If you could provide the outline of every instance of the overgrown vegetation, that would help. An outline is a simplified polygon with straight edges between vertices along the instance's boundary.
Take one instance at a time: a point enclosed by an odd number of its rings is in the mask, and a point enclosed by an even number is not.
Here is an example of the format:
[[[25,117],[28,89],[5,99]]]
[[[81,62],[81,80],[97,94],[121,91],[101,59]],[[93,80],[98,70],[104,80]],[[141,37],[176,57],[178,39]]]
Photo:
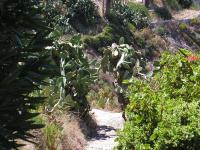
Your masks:
[[[52,85],[55,91],[59,98],[54,106],[50,109],[44,109],[48,112],[51,112],[66,99],[66,97],[70,98],[76,105],[71,108],[76,113],[83,118],[88,115],[89,107],[85,97],[88,91],[87,87],[93,80],[94,71],[89,69],[89,64],[83,53],[80,36],[74,36],[71,40],[64,43],[61,39],[67,28],[68,22],[67,16],[59,7],[58,3],[52,3],[48,1],[45,3],[33,1],[14,1],[6,0],[1,3],[1,14],[0,18],[1,34],[0,38],[1,42],[1,59],[0,67],[1,71],[0,88],[0,105],[1,109],[0,122],[1,122],[0,129],[0,149],[5,150],[13,148],[18,149],[16,148],[21,145],[17,144],[17,139],[28,140],[33,136],[28,132],[33,129],[41,128],[43,125],[35,124],[32,118],[38,115],[37,111],[32,111],[37,109],[37,105],[43,101],[45,95],[39,94],[41,87],[49,85],[49,79],[53,80]],[[59,10],[53,10],[54,5]]]
[[[118,109],[120,102],[123,111],[128,103],[127,112],[127,121],[123,132],[119,133],[119,142],[118,149],[196,149],[199,145],[198,114],[199,84],[199,57],[186,51],[182,51],[176,55],[164,54],[163,58],[160,63],[160,70],[155,71],[151,61],[160,57],[160,52],[168,48],[169,44],[165,38],[170,32],[165,26],[157,28],[155,33],[149,26],[148,9],[143,5],[132,3],[124,4],[118,0],[114,1],[104,21],[104,28],[102,32],[96,35],[81,35],[76,33],[90,33],[82,31],[86,28],[97,25],[101,19],[98,14],[96,5],[90,0],[49,0],[45,1],[35,0],[2,0],[0,4],[0,46],[1,50],[0,63],[0,150],[18,149],[20,139],[30,141],[33,136],[31,130],[41,132],[40,139],[43,144],[41,149],[55,150],[61,148],[74,149],[77,145],[77,149],[83,149],[84,139],[96,125],[89,113],[90,105],[110,110]],[[193,47],[200,49],[200,40],[198,27],[200,24],[198,19],[194,19],[187,23],[180,23],[175,30]],[[176,6],[172,9],[173,4],[181,4],[184,9],[191,6],[191,0],[167,1],[173,11]],[[75,118],[75,123],[69,123],[68,129],[64,124],[70,120],[55,119],[55,115],[56,116],[69,114]],[[171,13],[166,9],[157,10],[161,17],[165,19],[171,19]],[[102,79],[98,73],[113,76],[108,83],[97,83]],[[127,98],[127,84],[133,76],[138,78],[133,80],[134,85],[130,86],[130,99]],[[98,60],[93,61],[89,56],[88,49],[98,52]],[[97,90],[90,90],[95,83],[99,86]],[[76,135],[82,132],[81,137]],[[155,73],[154,78],[150,78]]]
[[[128,121],[125,124],[123,131],[119,133],[118,143],[119,141],[118,149],[156,149],[164,149],[168,150],[175,149],[181,149],[186,150],[190,149],[197,150],[199,147],[200,134],[199,127],[199,100],[200,82],[199,56],[182,49],[175,55],[169,54],[169,52],[164,53],[159,64],[155,64],[155,66],[159,67],[157,71],[155,69],[155,75],[145,81],[142,81],[134,78],[132,85],[129,88],[129,94],[130,103],[126,109]]]
[[[113,110],[117,111],[120,110],[119,105],[118,107],[117,95],[115,93],[114,87],[110,85],[109,84],[102,81],[101,82],[99,81],[100,83],[97,84],[99,85],[98,89],[94,90],[93,89],[88,93],[87,97],[88,101],[91,105],[94,108],[98,108],[108,110],[114,111]]]

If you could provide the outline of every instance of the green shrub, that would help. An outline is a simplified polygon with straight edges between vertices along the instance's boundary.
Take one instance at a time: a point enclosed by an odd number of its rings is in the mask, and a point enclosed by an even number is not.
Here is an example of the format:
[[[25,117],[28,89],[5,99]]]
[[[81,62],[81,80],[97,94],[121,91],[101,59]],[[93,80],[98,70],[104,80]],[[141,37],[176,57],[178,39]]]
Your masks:
[[[177,0],[166,0],[166,3],[169,8],[173,10],[180,10],[181,9],[179,4]]]
[[[96,20],[98,15],[97,13],[97,9],[94,3],[90,0],[70,0],[65,2],[68,9],[68,15],[70,19],[70,20],[74,21],[72,20],[78,20],[82,22],[83,23],[87,24],[94,23]]]
[[[198,2],[193,2],[190,8],[196,10],[200,10],[200,4],[196,3]]]
[[[159,35],[162,36],[166,35],[167,31],[168,30],[164,27],[160,26],[158,27],[157,27],[155,32]]]
[[[128,6],[130,9],[139,13],[143,16],[141,17],[147,17],[148,15],[148,11],[147,7],[146,7],[142,4],[130,2],[128,2]]]
[[[163,7],[159,7],[155,9],[156,14],[162,18],[162,19],[167,20],[171,19],[172,17],[171,13],[170,12],[167,8]]]
[[[103,52],[102,49],[104,47],[109,46],[113,43],[118,43],[119,39],[122,37],[124,37],[126,43],[131,43],[133,39],[132,34],[127,25],[110,24],[103,29],[102,33],[100,33],[94,36],[86,36],[82,39],[83,43],[85,43],[86,46],[94,48],[96,50],[101,53]]]
[[[193,26],[200,26],[200,19],[196,18],[195,18],[191,20],[190,19],[190,24]]]
[[[129,23],[128,22],[128,27],[131,33],[134,34],[136,30],[136,28],[133,24]]]
[[[144,150],[198,150],[200,146],[200,119],[199,121],[200,111],[200,57],[196,56],[188,51],[182,50],[175,55],[169,54],[169,52],[164,53],[160,62],[159,63],[160,70],[151,78],[144,81],[138,79],[130,80],[134,83],[129,88],[129,94],[130,103],[126,110],[128,120],[125,124],[123,131],[119,132],[117,140],[119,144],[116,149],[131,150],[129,149]]]
[[[181,23],[179,26],[179,30],[182,31],[184,31],[188,30],[188,25],[184,23]]]
[[[108,26],[106,26],[103,30],[103,32],[97,35],[93,36],[86,36],[83,38],[83,42],[88,46],[93,48],[97,50],[101,47],[104,47],[112,44],[115,40],[114,35],[114,31],[112,27]]]
[[[184,8],[189,8],[192,4],[193,3],[192,0],[178,0],[179,4]]]
[[[129,6],[127,5],[122,4],[120,1],[117,1],[113,3],[113,7],[111,11],[112,15],[113,15],[124,24],[127,24],[128,22],[132,23],[135,27],[140,28],[142,28],[148,25],[148,12],[147,8],[146,8],[140,4],[137,4],[129,3]]]

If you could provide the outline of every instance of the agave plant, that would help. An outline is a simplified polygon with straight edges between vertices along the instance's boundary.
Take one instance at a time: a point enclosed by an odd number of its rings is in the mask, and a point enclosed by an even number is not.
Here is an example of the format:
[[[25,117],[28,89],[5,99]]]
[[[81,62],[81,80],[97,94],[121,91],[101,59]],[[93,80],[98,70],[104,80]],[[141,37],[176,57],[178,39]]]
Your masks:
[[[46,68],[49,63],[47,58],[50,57],[50,52],[44,48],[52,42],[45,37],[50,32],[46,25],[46,24],[41,15],[40,9],[38,3],[32,0],[5,0],[0,3],[1,8],[0,19],[0,49],[1,53],[0,58],[0,149],[4,150],[5,149],[7,150],[12,148],[16,149],[19,145],[16,143],[16,139],[29,140],[30,137],[32,137],[28,131],[36,128],[41,127],[41,125],[36,125],[31,119],[35,116],[39,114],[35,113],[31,113],[44,98],[40,97],[36,97],[30,96],[30,93],[38,89],[39,85],[43,85],[45,84],[44,80],[47,75]]]

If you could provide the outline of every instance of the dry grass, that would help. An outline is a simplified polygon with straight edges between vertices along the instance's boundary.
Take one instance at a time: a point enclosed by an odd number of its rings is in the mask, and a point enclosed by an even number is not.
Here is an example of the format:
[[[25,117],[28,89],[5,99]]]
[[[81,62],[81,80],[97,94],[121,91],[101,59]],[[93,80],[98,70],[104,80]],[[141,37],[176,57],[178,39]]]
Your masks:
[[[155,35],[151,40],[152,44],[153,42],[156,47],[157,48],[159,49],[157,50],[167,50],[169,45],[169,43],[167,43],[167,41],[163,38],[157,35]]]
[[[61,117],[59,121],[62,123],[62,129],[63,127],[62,133],[62,137],[61,141],[62,145],[60,150],[83,150],[86,145],[87,139],[86,141],[87,137],[88,136],[95,133],[96,131],[96,122],[92,115],[93,114],[89,114],[83,119],[81,119],[76,116],[72,115],[71,116],[63,115]]]
[[[83,150],[85,145],[86,145],[86,139],[84,134],[83,133],[81,127],[80,129],[80,124],[78,120],[74,118],[72,119],[65,119],[62,121],[66,120],[65,121],[63,125],[63,129],[62,134],[63,134],[62,143],[62,150]]]
[[[136,31],[135,34],[135,36],[139,38],[143,38],[144,40],[148,40],[154,37],[154,33],[148,28],[144,28],[144,29],[140,31]]]
[[[19,143],[24,144],[26,144],[26,146],[20,148],[20,150],[84,150],[87,140],[87,136],[94,133],[96,130],[96,122],[93,118],[92,114],[87,114],[89,115],[83,119],[85,120],[78,118],[78,117],[67,112],[54,112],[53,114],[49,114],[45,116],[45,122],[44,122],[46,126],[42,129],[36,131],[36,130],[31,131],[31,133],[37,138],[33,139],[37,144],[33,145],[33,144],[22,141],[19,140]],[[56,129],[51,127],[52,124],[56,125],[61,130],[57,133],[54,134],[59,134],[57,135],[59,136],[56,135],[55,139],[53,139],[53,143],[50,143],[50,144],[54,146],[50,146],[49,144],[48,138],[54,138],[55,137],[51,134],[58,130],[54,130],[52,129]]]

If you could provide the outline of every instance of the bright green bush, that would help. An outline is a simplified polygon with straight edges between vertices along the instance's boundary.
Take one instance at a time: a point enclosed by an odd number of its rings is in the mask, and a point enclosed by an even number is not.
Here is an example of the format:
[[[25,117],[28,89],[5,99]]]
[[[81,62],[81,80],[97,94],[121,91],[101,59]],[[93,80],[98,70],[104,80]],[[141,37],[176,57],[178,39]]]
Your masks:
[[[131,150],[129,149],[144,150],[198,150],[200,146],[200,122],[199,118],[200,114],[200,62],[199,57],[192,54],[188,51],[182,50],[175,55],[164,53],[158,66],[160,67],[159,71],[150,79],[148,78],[144,81],[137,79],[132,80],[133,84],[129,88],[130,96],[129,94],[130,103],[126,110],[128,120],[125,124],[123,131],[119,132],[117,141],[120,142],[116,149]]]
[[[179,30],[182,31],[184,31],[188,30],[188,25],[184,23],[181,23],[179,26]]]

